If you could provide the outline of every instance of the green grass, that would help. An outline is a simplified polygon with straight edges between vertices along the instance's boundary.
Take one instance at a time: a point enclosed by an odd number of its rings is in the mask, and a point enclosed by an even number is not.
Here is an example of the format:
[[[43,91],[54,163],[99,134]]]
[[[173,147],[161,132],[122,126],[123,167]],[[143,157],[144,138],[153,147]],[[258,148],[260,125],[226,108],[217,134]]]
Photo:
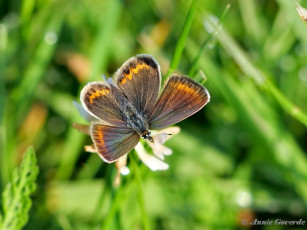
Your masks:
[[[135,1],[59,1],[0,1],[0,191],[2,195],[0,202],[0,226],[16,214],[7,202],[20,203],[14,229],[42,229],[168,229],[241,229],[241,219],[276,220],[307,220],[307,161],[306,157],[307,91],[307,24],[301,20],[296,11],[296,2],[287,0],[265,1],[242,0],[236,1],[206,1],[202,0],[178,1],[139,0]],[[83,146],[91,144],[90,138],[72,128],[72,122],[88,124],[78,113],[72,102],[79,101],[80,91],[87,82],[101,80],[101,75],[111,76],[124,61],[138,53],[149,53],[159,61],[164,81],[172,73],[187,74],[198,80],[198,73],[203,73],[207,79],[205,85],[211,95],[211,101],[204,109],[179,124],[182,131],[165,144],[173,150],[173,154],[164,160],[171,166],[167,171],[150,171],[137,157],[133,150],[128,157],[129,175],[123,176],[119,188],[113,186],[116,172],[115,166],[104,163],[96,154],[85,152]],[[33,176],[30,181],[25,181],[23,171],[26,159],[31,164]],[[34,148],[40,170],[35,183],[37,188],[33,194],[37,169],[35,164]],[[272,225],[264,229],[286,229],[290,226]],[[8,187],[15,180],[16,190],[9,192]],[[300,4],[307,9],[307,1],[301,0]]]

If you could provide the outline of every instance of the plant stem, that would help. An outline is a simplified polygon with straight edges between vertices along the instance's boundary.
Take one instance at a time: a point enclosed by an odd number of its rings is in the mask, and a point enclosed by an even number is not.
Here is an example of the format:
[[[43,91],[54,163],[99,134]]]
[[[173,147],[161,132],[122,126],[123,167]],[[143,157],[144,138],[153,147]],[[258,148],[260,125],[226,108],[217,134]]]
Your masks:
[[[132,154],[130,154],[131,164],[133,171],[135,174],[137,184],[138,188],[138,198],[141,211],[143,224],[143,228],[144,230],[148,230],[150,229],[149,225],[149,221],[145,206],[144,196],[143,191],[141,174],[138,166]]]

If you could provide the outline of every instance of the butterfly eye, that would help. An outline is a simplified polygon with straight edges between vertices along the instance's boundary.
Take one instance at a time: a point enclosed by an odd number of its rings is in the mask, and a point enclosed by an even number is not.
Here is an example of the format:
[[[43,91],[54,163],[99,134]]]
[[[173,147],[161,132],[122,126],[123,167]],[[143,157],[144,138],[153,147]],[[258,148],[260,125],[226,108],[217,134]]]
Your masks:
[[[148,139],[150,137],[151,133],[149,130],[143,135],[142,136],[143,139]]]
[[[143,139],[146,139],[153,143],[154,143],[154,139],[151,137],[151,133],[148,129],[146,132],[146,133],[141,136]]]

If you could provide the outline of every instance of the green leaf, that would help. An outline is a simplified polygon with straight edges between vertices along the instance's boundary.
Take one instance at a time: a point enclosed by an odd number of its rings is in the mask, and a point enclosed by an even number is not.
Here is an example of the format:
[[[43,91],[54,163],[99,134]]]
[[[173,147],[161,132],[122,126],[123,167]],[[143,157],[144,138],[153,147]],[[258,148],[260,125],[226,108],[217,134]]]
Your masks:
[[[36,186],[35,181],[37,177],[39,169],[38,170],[37,161],[33,147],[29,147],[24,155],[22,162],[18,169],[17,167],[13,173],[13,181],[7,185],[2,195],[3,202],[2,203],[3,216],[0,216],[0,229],[5,230],[16,230],[21,229],[27,223],[28,219],[28,213],[31,207],[32,202],[31,201],[30,196],[35,190]]]

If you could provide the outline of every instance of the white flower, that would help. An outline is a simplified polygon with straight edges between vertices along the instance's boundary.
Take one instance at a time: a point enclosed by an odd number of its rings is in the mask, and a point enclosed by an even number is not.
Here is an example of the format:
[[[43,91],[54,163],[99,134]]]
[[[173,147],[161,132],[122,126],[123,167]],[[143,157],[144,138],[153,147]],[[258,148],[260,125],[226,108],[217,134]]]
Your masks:
[[[301,7],[299,3],[297,3],[297,8],[296,8],[298,13],[302,20],[307,21],[307,10],[305,8]]]
[[[168,169],[169,166],[166,163],[152,155],[147,153],[144,147],[141,143],[138,143],[135,147],[135,149],[138,155],[142,162],[146,165],[153,171],[160,170],[164,170]]]
[[[174,135],[178,134],[181,128],[177,127],[170,127],[157,132],[158,133],[154,134],[153,133],[154,143],[147,141],[145,142],[152,148],[154,155],[148,154],[143,145],[139,142],[135,149],[139,157],[143,163],[149,167],[152,171],[163,170],[167,170],[169,166],[168,165],[167,163],[163,162],[165,154],[166,155],[170,155],[172,154],[172,150],[164,146],[163,144]]]
[[[172,154],[172,150],[163,145],[166,141],[172,137],[180,132],[180,128],[177,126],[173,126],[175,127],[171,127],[158,131],[157,134],[153,134],[154,139],[154,143],[147,141],[147,143],[153,150],[153,152],[159,159],[164,160],[164,156],[167,156]]]

